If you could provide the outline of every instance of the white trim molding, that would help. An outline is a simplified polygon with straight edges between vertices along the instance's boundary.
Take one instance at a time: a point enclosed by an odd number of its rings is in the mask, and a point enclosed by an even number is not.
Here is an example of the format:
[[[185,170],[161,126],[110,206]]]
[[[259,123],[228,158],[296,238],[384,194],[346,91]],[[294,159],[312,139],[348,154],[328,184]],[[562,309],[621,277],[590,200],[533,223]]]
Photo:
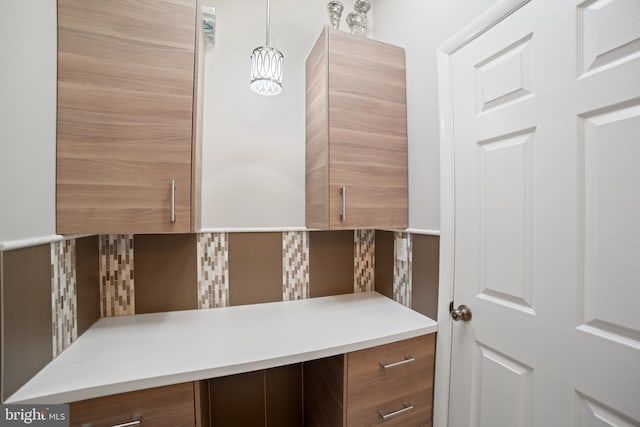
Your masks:
[[[91,236],[91,234],[77,235],[60,235],[54,234],[52,235],[40,236],[22,239],[0,241],[0,251],[6,251],[47,244],[54,242],[73,239]]]
[[[253,227],[219,228],[202,228],[194,233],[224,233],[247,232],[283,232],[306,231],[316,231],[313,229],[309,229],[303,226],[298,227]]]
[[[453,154],[454,136],[451,84],[451,56],[456,52],[499,23],[529,2],[531,0],[500,0],[441,45],[437,50],[440,146],[441,218],[438,314],[439,331],[437,337],[436,365],[435,370],[433,426],[438,427],[448,426],[452,339],[452,323],[449,311],[449,305],[454,295],[455,249],[455,163]]]
[[[440,230],[428,229],[408,228],[404,230],[404,232],[412,234],[425,235],[440,236]]]

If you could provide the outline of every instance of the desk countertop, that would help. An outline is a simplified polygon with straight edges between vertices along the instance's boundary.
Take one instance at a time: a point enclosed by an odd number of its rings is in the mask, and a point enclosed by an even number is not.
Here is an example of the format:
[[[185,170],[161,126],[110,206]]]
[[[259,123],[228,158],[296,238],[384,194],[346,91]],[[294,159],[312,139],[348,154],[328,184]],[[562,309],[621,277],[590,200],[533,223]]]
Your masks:
[[[101,319],[8,399],[4,403],[64,403],[130,391],[234,374],[285,365],[349,352],[436,332],[437,322],[374,292],[367,292],[300,300],[201,310],[192,310],[107,318]]]

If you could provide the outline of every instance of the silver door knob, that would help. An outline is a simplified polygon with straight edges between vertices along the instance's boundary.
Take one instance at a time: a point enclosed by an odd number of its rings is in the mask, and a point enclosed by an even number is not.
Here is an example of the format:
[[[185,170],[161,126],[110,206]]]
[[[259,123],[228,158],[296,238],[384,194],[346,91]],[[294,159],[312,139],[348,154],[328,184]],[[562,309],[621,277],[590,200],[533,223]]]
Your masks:
[[[472,316],[471,310],[466,306],[465,305],[461,305],[456,308],[451,310],[451,315],[454,321],[458,321],[462,320],[462,321],[466,322],[471,320]]]

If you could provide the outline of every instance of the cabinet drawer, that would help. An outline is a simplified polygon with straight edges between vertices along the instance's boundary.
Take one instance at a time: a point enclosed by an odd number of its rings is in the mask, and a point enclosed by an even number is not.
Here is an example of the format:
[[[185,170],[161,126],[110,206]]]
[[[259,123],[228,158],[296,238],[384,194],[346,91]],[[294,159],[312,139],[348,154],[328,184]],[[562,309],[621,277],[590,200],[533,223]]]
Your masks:
[[[125,393],[70,403],[70,423],[72,427],[90,426],[95,427],[109,427],[133,421],[135,416],[142,416],[139,426],[168,427],[194,427],[195,420],[194,384],[190,382],[175,385]],[[138,427],[134,423],[133,427]]]
[[[430,425],[432,409],[431,388],[426,381],[419,381],[423,384],[422,388],[408,392],[398,389],[372,392],[363,388],[349,396],[347,407],[347,427],[368,427],[382,425],[386,427],[393,426],[417,426]]]
[[[385,345],[350,353],[347,355],[348,371],[347,387],[349,391],[362,387],[369,388],[376,385],[386,388],[391,387],[396,383],[401,387],[407,387],[421,379],[425,381],[433,375],[435,348],[435,334],[422,336]]]
[[[432,411],[433,378],[435,347],[435,333],[347,354],[347,410],[346,425],[350,427],[382,425],[387,426],[424,426],[430,424]]]

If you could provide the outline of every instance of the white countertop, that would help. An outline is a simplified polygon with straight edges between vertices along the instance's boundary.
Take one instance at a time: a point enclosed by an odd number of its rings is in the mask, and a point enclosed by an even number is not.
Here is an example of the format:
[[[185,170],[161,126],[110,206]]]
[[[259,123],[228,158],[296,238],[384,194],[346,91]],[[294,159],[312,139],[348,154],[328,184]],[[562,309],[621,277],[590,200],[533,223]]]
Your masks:
[[[4,403],[38,403],[49,404],[64,403],[130,391],[263,369],[340,354],[436,332],[438,323],[375,292],[368,292],[310,299],[201,310],[191,310],[100,319],[73,344],[45,367],[26,384],[7,399]]]

